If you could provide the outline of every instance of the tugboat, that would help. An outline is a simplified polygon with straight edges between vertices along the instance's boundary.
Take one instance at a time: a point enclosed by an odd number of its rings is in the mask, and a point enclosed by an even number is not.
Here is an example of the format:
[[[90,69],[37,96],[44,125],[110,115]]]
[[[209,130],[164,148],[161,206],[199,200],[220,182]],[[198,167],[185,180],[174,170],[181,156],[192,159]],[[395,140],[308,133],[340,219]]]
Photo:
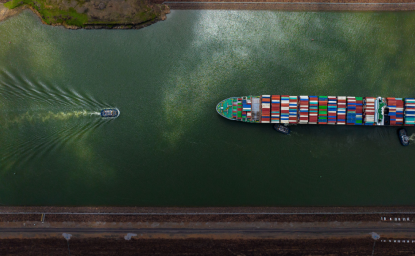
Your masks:
[[[402,128],[398,130],[398,134],[400,142],[403,146],[408,146],[409,144],[409,136],[408,138],[406,129]]]
[[[115,118],[119,116],[120,115],[120,111],[116,108],[112,108],[108,109],[105,109],[101,110],[101,117],[110,118]]]
[[[287,135],[291,132],[290,131],[289,127],[279,124],[275,124],[274,127],[275,130],[286,135]]]

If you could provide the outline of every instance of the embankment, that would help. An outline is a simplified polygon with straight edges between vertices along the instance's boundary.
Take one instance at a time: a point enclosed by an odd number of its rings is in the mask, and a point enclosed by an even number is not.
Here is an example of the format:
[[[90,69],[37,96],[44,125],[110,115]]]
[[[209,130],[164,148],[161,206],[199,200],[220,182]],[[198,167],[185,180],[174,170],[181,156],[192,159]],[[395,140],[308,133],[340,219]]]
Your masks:
[[[149,207],[0,207],[0,254],[6,255],[156,255],[277,255],[412,255],[415,251],[414,223],[415,207],[229,207],[197,208]]]
[[[171,1],[157,0],[127,0],[123,1],[111,0],[63,1],[56,0],[0,0],[0,22],[19,13],[25,8],[29,8],[39,16],[44,24],[55,26],[63,26],[70,29],[77,29],[81,28],[90,29],[137,29],[145,27],[159,21],[166,19],[166,14],[170,13],[170,9],[179,10],[272,10],[295,11],[415,11],[415,3],[409,0],[312,0],[262,0],[258,1],[252,0],[175,0]],[[2,3],[6,3],[3,7]]]
[[[99,29],[103,28],[110,29],[138,29],[149,25],[161,20],[165,20],[167,15],[170,11],[168,5],[153,3],[147,0],[126,0],[122,1],[114,0],[88,0],[84,1],[48,0],[11,0],[5,2],[0,8],[0,22],[2,19],[2,12],[4,17],[9,17],[16,14],[24,8],[29,8],[40,17],[44,24],[55,26],[63,26],[70,29],[77,29],[81,28],[90,29]]]

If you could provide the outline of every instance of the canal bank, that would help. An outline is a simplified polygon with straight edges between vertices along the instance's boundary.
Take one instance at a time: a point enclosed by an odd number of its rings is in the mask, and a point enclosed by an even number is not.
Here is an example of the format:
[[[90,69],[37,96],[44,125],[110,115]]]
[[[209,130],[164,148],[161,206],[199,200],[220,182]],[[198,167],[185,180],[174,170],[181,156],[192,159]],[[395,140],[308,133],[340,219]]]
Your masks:
[[[148,1],[139,1],[141,2],[127,0],[122,2],[110,0],[102,1],[80,1],[76,2],[54,1],[23,1],[12,0],[0,2],[0,22],[6,18],[17,14],[23,9],[29,9],[35,13],[41,20],[43,24],[55,26],[63,26],[68,29],[78,29],[82,28],[89,29],[137,29],[142,28],[166,19],[166,14],[170,13],[170,9],[165,5],[152,3]]]
[[[405,224],[414,222],[415,212],[415,207],[295,207],[194,207],[190,208],[184,207],[49,207],[45,206],[29,207],[10,207],[2,206],[0,209],[0,222],[19,222],[32,221],[63,222],[100,222],[104,223],[109,222],[128,222],[133,223],[164,222],[175,223],[186,222],[194,222],[207,223],[212,222],[225,223],[223,222],[231,223],[244,222],[248,223],[279,222],[300,222],[304,223],[321,222],[367,222]]]
[[[415,10],[415,4],[410,1],[382,0],[370,1],[360,0],[344,2],[335,0],[325,1],[326,0],[306,1],[290,1],[286,0],[278,1],[240,1],[236,0],[224,1],[199,1],[193,0],[187,1],[174,1],[152,0],[137,5],[130,1],[126,3],[121,7],[117,1],[106,0],[104,1],[94,1],[90,3],[80,2],[76,4],[72,4],[64,2],[57,3],[53,2],[35,4],[31,1],[3,0],[0,3],[0,22],[7,18],[18,14],[24,9],[30,8],[41,20],[45,24],[55,26],[63,26],[68,29],[138,29],[143,28],[155,23],[166,19],[170,9],[175,10],[269,10],[292,11],[411,11]],[[120,13],[120,7],[124,10]],[[139,13],[138,17],[135,13]],[[60,15],[58,19],[56,15]]]
[[[374,251],[378,255],[407,255],[415,250],[415,241],[413,236],[415,209],[411,207],[311,207],[294,208],[273,207],[177,208],[97,207],[0,207],[0,251],[7,251],[8,255],[24,254],[30,251],[31,255],[40,255],[46,251],[51,255],[69,253],[73,255],[85,254],[92,250],[94,254],[116,255],[122,251],[122,255],[137,254],[145,255],[164,254],[233,255],[237,254],[254,255],[273,252],[294,255],[329,255],[343,253],[369,254]]]

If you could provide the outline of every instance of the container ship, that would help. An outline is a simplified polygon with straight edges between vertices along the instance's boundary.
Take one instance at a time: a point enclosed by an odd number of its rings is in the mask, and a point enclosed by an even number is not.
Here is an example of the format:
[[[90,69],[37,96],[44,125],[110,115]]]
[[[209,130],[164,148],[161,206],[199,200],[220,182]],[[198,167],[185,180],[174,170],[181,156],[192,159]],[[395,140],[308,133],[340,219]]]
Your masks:
[[[262,95],[260,96],[248,96],[227,98],[219,103],[216,108],[217,112],[222,116],[230,120],[254,123],[270,123],[286,125],[309,124],[338,125],[358,125],[381,126],[415,126],[415,98],[369,97],[339,96],[300,96],[278,95]]]

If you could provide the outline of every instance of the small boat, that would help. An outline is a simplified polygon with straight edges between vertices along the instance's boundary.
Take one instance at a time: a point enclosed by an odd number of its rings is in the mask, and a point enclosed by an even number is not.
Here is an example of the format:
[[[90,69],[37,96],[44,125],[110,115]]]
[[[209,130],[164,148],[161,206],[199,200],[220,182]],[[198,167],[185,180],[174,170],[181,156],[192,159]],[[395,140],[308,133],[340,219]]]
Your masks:
[[[290,131],[289,127],[279,124],[275,124],[274,127],[275,130],[281,133],[288,135],[290,132]]]
[[[409,144],[409,137],[407,136],[407,132],[405,128],[402,128],[398,130],[398,134],[400,142],[403,146],[408,146]]]
[[[101,110],[101,117],[110,118],[115,118],[119,116],[120,115],[120,111],[116,108],[108,108],[110,109],[105,109]]]

